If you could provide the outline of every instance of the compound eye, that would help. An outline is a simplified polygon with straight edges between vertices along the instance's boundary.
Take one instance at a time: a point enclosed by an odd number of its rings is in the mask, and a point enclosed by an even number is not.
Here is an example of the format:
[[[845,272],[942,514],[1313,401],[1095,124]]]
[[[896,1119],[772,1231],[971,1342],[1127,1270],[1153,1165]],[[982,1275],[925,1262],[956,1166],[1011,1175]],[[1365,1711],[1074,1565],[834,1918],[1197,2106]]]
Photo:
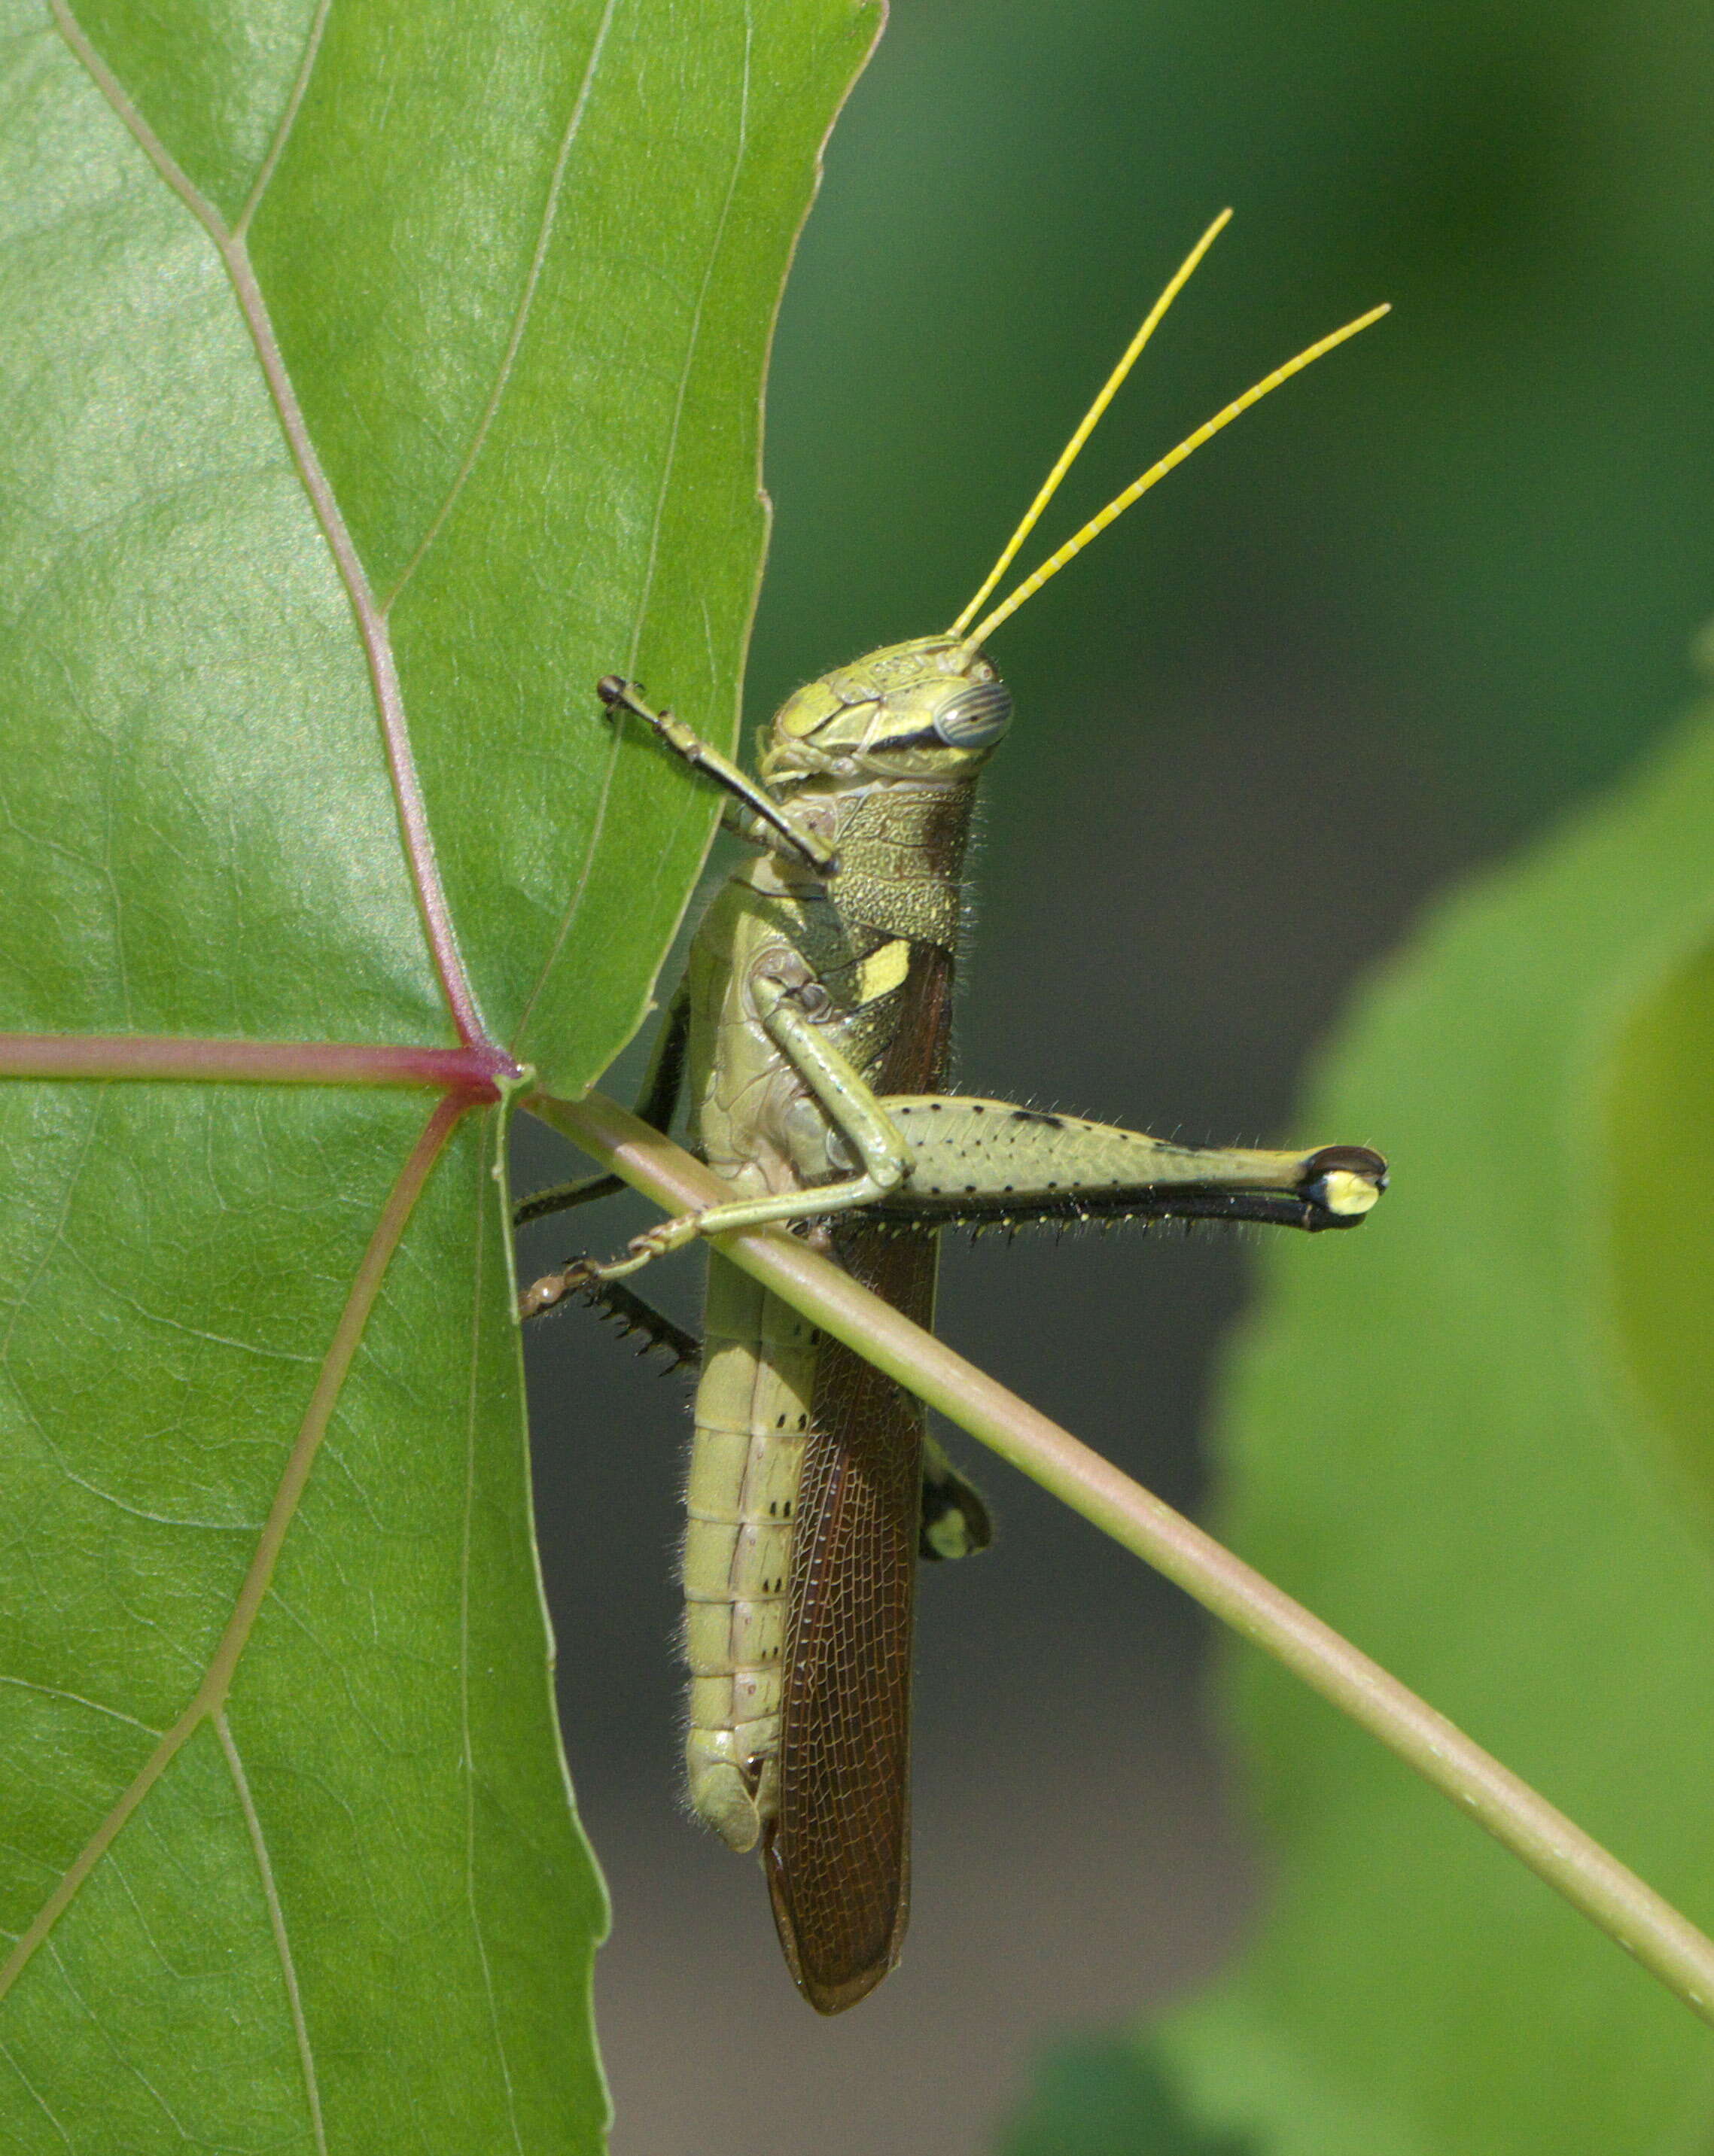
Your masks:
[[[934,734],[949,747],[963,749],[974,749],[990,746],[1005,734],[1013,712],[1011,692],[1001,680],[972,685],[960,692],[936,715],[933,723]]]

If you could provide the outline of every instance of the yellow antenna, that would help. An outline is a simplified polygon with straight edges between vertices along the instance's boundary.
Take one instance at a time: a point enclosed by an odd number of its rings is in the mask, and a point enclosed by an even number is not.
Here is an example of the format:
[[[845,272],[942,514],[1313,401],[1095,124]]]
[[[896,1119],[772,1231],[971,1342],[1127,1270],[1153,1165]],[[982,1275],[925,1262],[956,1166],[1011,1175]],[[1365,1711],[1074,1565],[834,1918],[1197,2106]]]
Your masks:
[[[1098,514],[1018,586],[965,637],[967,645],[978,645],[1140,497],[1196,450],[1242,413],[1297,373],[1389,312],[1389,305],[1382,304],[1316,341],[1253,385],[1174,448]]]
[[[1207,228],[1153,305],[1125,352],[1064,449],[984,583],[951,626],[948,635],[960,635],[1001,578],[1163,317],[1233,213],[1224,208]]]

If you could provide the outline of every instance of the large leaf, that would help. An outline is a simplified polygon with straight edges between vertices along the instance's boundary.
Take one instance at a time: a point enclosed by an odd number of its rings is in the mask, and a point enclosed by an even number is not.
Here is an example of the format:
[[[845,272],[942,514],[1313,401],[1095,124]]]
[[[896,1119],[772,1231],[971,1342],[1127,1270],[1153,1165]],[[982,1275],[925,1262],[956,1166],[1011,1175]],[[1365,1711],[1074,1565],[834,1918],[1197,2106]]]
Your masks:
[[[1269,1252],[1268,1308],[1240,1358],[1228,1419],[1227,1523],[1246,1553],[1463,1724],[1705,1927],[1714,1918],[1714,1517],[1710,1492],[1708,1320],[1714,1255],[1707,1199],[1714,993],[1714,716],[1703,716],[1640,778],[1532,856],[1456,897],[1373,993],[1309,1115],[1387,1146],[1397,1186],[1360,1251]],[[1373,1743],[1273,1668],[1244,1660],[1238,1704],[1278,1869],[1261,1933],[1230,1979],[1166,2030],[1166,2051],[1205,2120],[1243,2130],[1269,2156],[1541,2156],[1702,2148],[1714,2128],[1714,2063],[1706,2029]]]
[[[588,1082],[636,1024],[707,840],[711,809],[657,754],[614,739],[589,690],[603,671],[656,671],[708,732],[729,739],[764,526],[757,488],[759,390],[774,305],[828,121],[877,24],[859,0],[723,0],[690,11],[622,0],[183,0],[166,8],[96,0],[80,15],[6,0],[0,138],[0,586],[8,631],[0,791],[0,1070],[10,1213],[0,1245],[6,1576],[0,1589],[0,1926],[16,1943],[0,1979],[0,2139],[16,2149],[589,2150],[605,2109],[586,2007],[602,1895],[568,1806],[532,1548],[500,1145],[513,1057],[567,1091]]]

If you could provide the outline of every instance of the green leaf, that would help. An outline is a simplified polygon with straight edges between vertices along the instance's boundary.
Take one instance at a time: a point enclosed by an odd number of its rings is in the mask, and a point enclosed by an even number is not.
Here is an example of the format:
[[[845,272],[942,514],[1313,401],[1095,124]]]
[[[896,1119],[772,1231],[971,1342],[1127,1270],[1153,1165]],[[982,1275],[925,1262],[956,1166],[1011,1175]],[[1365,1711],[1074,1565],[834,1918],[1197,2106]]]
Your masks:
[[[1269,1252],[1267,1306],[1238,1361],[1227,1419],[1225,1525],[1245,1554],[1462,1725],[1704,1927],[1714,1921],[1714,1549],[1709,1508],[1710,1051],[1714,1033],[1714,716],[1704,715],[1643,776],[1522,861],[1459,894],[1373,990],[1307,1114],[1387,1147],[1397,1175],[1386,1209],[1350,1247]],[[1268,2156],[1541,2156],[1702,2147],[1714,2123],[1708,2033],[1672,1998],[1376,1746],[1275,1669],[1243,1661],[1235,1698],[1277,1871],[1262,1932],[1231,1977],[1164,2030],[1166,2054],[1202,2119],[1248,2132]]]
[[[11,1173],[0,1261],[0,1455],[7,1498],[1,1607],[0,2140],[19,2150],[592,2151],[606,2109],[589,2023],[589,1969],[604,1899],[567,1800],[533,1543],[501,1148],[517,1059],[565,1091],[587,1085],[636,1026],[707,844],[713,809],[658,752],[614,735],[591,692],[605,671],[652,673],[704,731],[729,742],[765,524],[757,487],[759,388],[775,304],[828,122],[878,24],[872,3],[781,0],[668,11],[631,0],[189,0],[167,9],[96,0],[81,13],[0,0],[0,586],[8,634],[0,798],[0,1137]]]
[[[1166,2075],[1147,2049],[1127,2039],[1090,2037],[1064,2044],[1042,2061],[1030,2100],[996,2143],[997,2156],[1248,2156],[1244,2145],[1225,2136],[1206,2136],[1189,2121]]]
[[[1642,1428],[1655,1430],[1683,1481],[1683,1494],[1701,1508],[1703,1533],[1714,1530],[1714,1327],[1708,1323],[1710,1281],[1714,1278],[1714,1233],[1708,1209],[1691,1197],[1714,1188],[1714,945],[1699,951],[1639,997],[1617,1043],[1608,1100],[1609,1227],[1617,1360],[1640,1396]]]

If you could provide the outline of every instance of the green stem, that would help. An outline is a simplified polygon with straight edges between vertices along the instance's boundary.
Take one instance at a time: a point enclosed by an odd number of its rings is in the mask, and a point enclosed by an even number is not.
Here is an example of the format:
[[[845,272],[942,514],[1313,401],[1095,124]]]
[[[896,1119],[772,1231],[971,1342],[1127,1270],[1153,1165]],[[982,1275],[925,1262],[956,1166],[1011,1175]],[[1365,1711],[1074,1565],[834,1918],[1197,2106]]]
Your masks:
[[[723,1255],[1185,1589],[1212,1613],[1285,1666],[1448,1795],[1710,2024],[1714,2024],[1714,1943],[1557,1809],[1350,1642],[1148,1491],[787,1233],[769,1229],[718,1239]],[[590,1155],[672,1214],[696,1210],[730,1195],[708,1168],[599,1093],[573,1104],[536,1094],[526,1104]]]

